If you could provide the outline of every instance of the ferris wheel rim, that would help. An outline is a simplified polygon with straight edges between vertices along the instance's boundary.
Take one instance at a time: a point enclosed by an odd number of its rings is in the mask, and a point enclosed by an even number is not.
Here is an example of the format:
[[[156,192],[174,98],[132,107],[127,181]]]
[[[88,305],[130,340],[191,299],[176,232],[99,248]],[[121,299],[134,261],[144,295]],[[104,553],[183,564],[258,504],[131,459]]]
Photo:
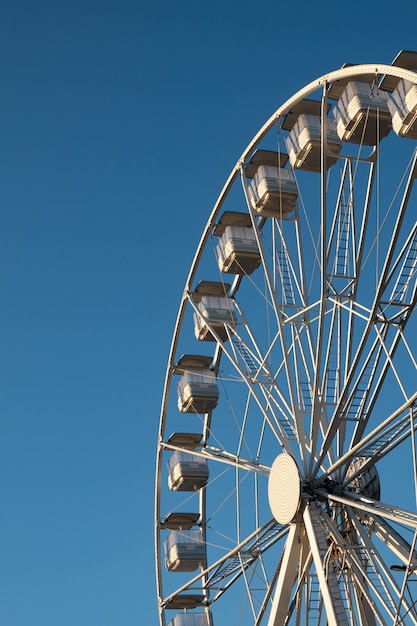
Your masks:
[[[417,84],[417,74],[410,70],[389,65],[366,64],[366,65],[351,66],[339,69],[324,75],[309,84],[291,97],[271,116],[254,137],[242,154],[229,176],[216,202],[208,220],[197,248],[184,289],[174,330],[169,356],[163,395],[163,400],[160,419],[160,432],[158,444],[157,465],[157,481],[161,479],[159,467],[163,450],[162,439],[165,429],[165,420],[166,404],[168,400],[169,387],[172,377],[172,369],[175,363],[174,357],[176,353],[184,315],[184,311],[188,301],[188,295],[196,275],[202,252],[206,245],[216,219],[231,188],[242,170],[244,164],[266,135],[282,116],[286,114],[292,107],[307,96],[321,88],[327,84],[337,80],[358,77],[365,74],[374,73],[379,76],[387,74]],[[159,491],[160,487],[157,483],[156,489],[155,508],[155,520],[159,519]],[[310,519],[307,524],[314,528],[315,521]],[[159,568],[161,559],[157,558]]]

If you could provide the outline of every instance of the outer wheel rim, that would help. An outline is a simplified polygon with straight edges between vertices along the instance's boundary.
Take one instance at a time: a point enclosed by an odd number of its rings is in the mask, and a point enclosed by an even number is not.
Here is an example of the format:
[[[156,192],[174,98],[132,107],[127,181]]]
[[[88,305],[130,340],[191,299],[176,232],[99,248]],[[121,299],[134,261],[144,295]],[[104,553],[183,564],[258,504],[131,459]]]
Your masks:
[[[165,421],[167,413],[172,374],[172,369],[175,364],[178,357],[177,351],[184,322],[185,310],[189,302],[187,294],[191,289],[200,263],[200,259],[203,249],[207,248],[209,235],[219,215],[240,170],[241,166],[269,131],[275,120],[282,118],[291,106],[293,106],[304,97],[317,90],[317,88],[341,78],[354,77],[358,77],[367,74],[371,71],[377,74],[390,74],[399,78],[405,78],[417,84],[416,73],[400,68],[394,68],[391,66],[384,66],[366,65],[353,68],[344,68],[326,75],[315,81],[299,92],[282,106],[277,111],[263,127],[245,151],[229,178],[209,219],[205,232],[202,237],[198,250],[187,281],[184,299],[180,307],[176,328],[175,328],[167,374],[167,379],[164,391],[164,396],[161,419],[161,443],[158,448],[157,477],[156,504],[156,517],[157,525],[159,524],[161,517],[162,461],[163,451],[169,449],[169,445],[164,444],[166,425]],[[330,467],[333,463],[335,469],[333,473],[328,475],[322,471],[320,477],[317,473],[317,458],[310,456],[308,461],[304,458],[304,479],[303,489],[308,501],[309,497],[316,501],[320,501],[320,493],[328,495],[332,492],[331,502],[333,507],[345,507],[344,510],[350,510],[343,502],[339,492],[344,480],[344,472],[346,465],[337,467],[337,458],[330,462]],[[304,523],[304,539],[300,539],[301,535],[297,537],[300,545],[306,541],[314,542],[314,537],[318,537],[320,534],[317,529],[319,525],[323,523],[320,512],[314,507],[308,505]],[[162,586],[161,556],[162,552],[161,547],[161,535],[159,530],[157,530],[157,575],[158,587],[161,592]],[[175,615],[175,612],[164,610],[167,604],[166,599],[170,600],[170,595],[165,596],[161,593],[161,623],[164,624]],[[248,469],[257,472],[260,476],[268,472],[268,466],[258,465],[252,459],[245,457],[244,466]],[[391,426],[388,425],[385,429],[371,437],[368,442],[368,450],[380,440],[384,433],[388,433]],[[326,605],[326,610],[333,606],[334,612],[333,619],[340,623],[342,622],[347,610],[337,613],[334,600]],[[258,617],[253,617],[253,623],[267,623],[267,612],[264,607],[258,607]],[[291,589],[279,590],[280,598],[277,602],[282,604],[289,601],[294,585],[291,583]],[[333,538],[335,544],[342,541],[341,536],[337,524],[331,530],[330,534]],[[399,418],[407,411],[408,407],[413,405],[414,401],[411,393],[407,392],[407,396],[408,402],[405,402],[406,407],[399,414]],[[280,537],[287,534],[288,528],[275,529],[276,537],[274,538],[278,541]],[[363,507],[362,529],[369,523],[365,518],[370,515],[364,504]],[[362,619],[369,618],[369,607],[366,603],[361,610],[365,613],[361,617]],[[405,516],[403,521],[410,524],[410,528],[415,528],[414,522],[414,518]],[[358,441],[354,440],[358,455],[363,451],[360,445],[360,437],[356,436]],[[200,503],[201,513],[204,515],[206,511],[206,503],[204,497]],[[403,610],[412,616],[412,610],[410,613],[410,604],[403,603]],[[389,623],[390,617],[383,617],[382,613],[376,617],[385,623]],[[294,557],[294,554],[290,555],[293,562],[298,558],[298,568],[302,562],[299,552],[298,557]],[[381,536],[388,531],[381,521],[381,527],[379,530]],[[239,280],[236,280],[232,288],[238,293]],[[203,578],[203,587],[210,578],[210,572],[209,570],[207,576]],[[317,553],[316,558],[320,558],[320,548],[316,546]],[[323,449],[322,461],[329,450]],[[188,582],[183,585],[184,591],[188,591]],[[371,550],[372,546],[367,548],[364,543],[363,551]],[[205,427],[211,418],[206,416],[205,421]],[[323,618],[316,614],[317,623]],[[399,609],[398,614],[401,615],[401,602],[399,602]],[[282,446],[285,433],[280,437]],[[389,424],[396,424],[394,417]],[[357,497],[360,499],[362,494],[358,491]],[[300,446],[305,445],[306,441],[300,442]],[[291,446],[288,446],[287,452],[291,450]],[[227,460],[223,459],[221,460],[227,464]],[[268,601],[268,591],[265,596]],[[361,593],[364,593],[364,589],[360,589]],[[227,352],[223,346],[222,351]],[[216,362],[216,356],[214,355],[214,362]],[[230,464],[234,463],[230,458]],[[361,541],[366,542],[365,537]],[[355,619],[359,619],[358,613]],[[312,485],[314,481],[318,484]],[[291,543],[288,539],[287,545]],[[279,612],[275,606],[274,610]],[[395,616],[394,621],[399,618]],[[332,425],[330,420],[330,430]],[[337,423],[335,423],[335,428],[337,428]],[[291,550],[287,547],[287,552]],[[307,466],[309,469],[306,474]],[[337,481],[334,479],[337,475]],[[329,482],[332,483],[329,488]],[[211,607],[208,612],[211,613]],[[359,529],[355,531],[359,533]],[[197,574],[194,578],[198,578]],[[181,585],[177,589],[181,589]],[[410,543],[412,546],[412,539]]]

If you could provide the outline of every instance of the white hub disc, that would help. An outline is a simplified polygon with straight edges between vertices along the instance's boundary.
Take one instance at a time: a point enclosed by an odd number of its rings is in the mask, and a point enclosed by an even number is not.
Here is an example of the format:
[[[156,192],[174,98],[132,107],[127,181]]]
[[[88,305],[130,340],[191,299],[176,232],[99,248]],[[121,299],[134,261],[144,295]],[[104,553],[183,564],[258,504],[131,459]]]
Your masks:
[[[297,464],[291,455],[283,453],[276,458],[272,465],[269,477],[268,488],[268,498],[272,514],[277,521],[282,524],[287,524],[293,520],[300,506],[301,491],[300,476]]]

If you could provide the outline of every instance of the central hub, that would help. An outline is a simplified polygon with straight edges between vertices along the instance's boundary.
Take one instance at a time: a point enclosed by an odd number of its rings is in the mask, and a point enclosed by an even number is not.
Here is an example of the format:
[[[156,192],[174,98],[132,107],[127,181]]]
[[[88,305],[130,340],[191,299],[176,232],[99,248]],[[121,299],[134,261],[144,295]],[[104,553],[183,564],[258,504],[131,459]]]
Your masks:
[[[282,524],[287,524],[293,520],[300,507],[301,501],[301,482],[299,470],[296,462],[292,456],[286,453],[281,453],[275,460],[272,465],[269,476],[268,489],[268,498],[271,511],[276,521]]]

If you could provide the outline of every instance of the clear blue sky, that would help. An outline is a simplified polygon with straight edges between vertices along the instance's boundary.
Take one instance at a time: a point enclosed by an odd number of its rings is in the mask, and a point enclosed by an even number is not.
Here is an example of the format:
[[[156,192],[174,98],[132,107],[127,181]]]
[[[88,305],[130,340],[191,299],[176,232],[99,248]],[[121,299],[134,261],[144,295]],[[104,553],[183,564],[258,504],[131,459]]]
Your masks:
[[[417,7],[410,1],[399,9],[392,3],[354,1],[349,3],[224,0],[141,3],[130,0],[60,0],[3,0],[0,7],[1,107],[1,243],[0,247],[1,323],[1,406],[0,623],[4,626],[126,626],[157,624],[153,543],[153,482],[160,401],[170,341],[183,284],[202,230],[221,187],[242,150],[273,111],[303,85],[345,63],[390,62],[400,49],[416,49]]]

